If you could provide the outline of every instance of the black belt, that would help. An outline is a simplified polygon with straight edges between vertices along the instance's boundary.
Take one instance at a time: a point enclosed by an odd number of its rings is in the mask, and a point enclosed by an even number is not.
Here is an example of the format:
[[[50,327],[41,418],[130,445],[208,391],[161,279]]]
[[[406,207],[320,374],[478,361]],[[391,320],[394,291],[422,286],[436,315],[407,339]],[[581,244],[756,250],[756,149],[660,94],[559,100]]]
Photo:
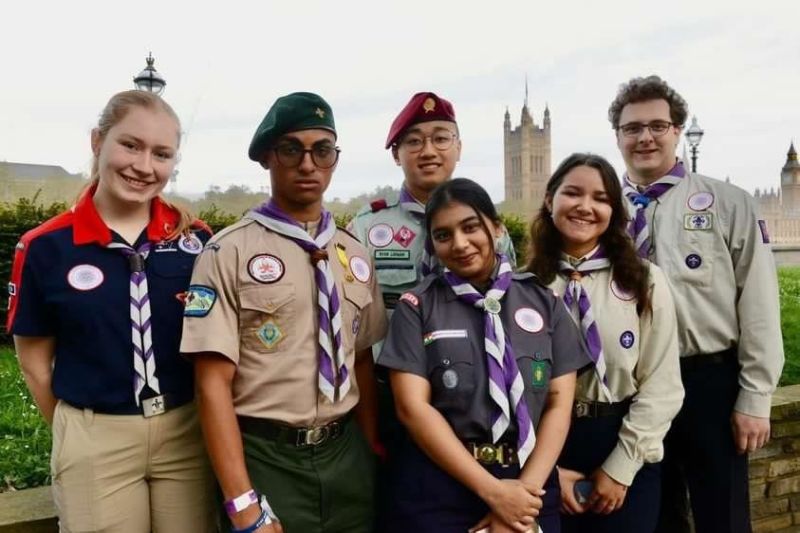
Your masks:
[[[126,404],[114,406],[81,406],[62,399],[67,404],[76,409],[89,409],[98,414],[119,415],[139,415],[148,418],[160,415],[166,412],[184,405],[192,401],[192,396],[179,395],[171,393],[166,393],[141,400],[139,406]]]
[[[506,443],[501,442],[496,444],[465,441],[464,445],[477,461],[485,465],[491,465],[498,464],[504,467],[507,467],[513,464],[518,464],[519,460],[516,451],[516,447]]]
[[[325,425],[309,427],[292,427],[273,420],[239,415],[237,417],[239,425],[241,431],[264,439],[289,443],[298,447],[319,446],[326,442],[335,440],[341,436],[345,425],[353,415],[349,412],[342,417]]]
[[[591,401],[575,401],[573,405],[572,412],[573,418],[597,418],[611,416],[624,416],[628,412],[630,404],[630,400],[623,400],[625,401],[614,403],[607,403]]]
[[[719,365],[729,363],[736,361],[736,349],[732,348],[724,351],[706,354],[699,354],[680,358],[680,366],[682,371],[690,371],[714,365]]]

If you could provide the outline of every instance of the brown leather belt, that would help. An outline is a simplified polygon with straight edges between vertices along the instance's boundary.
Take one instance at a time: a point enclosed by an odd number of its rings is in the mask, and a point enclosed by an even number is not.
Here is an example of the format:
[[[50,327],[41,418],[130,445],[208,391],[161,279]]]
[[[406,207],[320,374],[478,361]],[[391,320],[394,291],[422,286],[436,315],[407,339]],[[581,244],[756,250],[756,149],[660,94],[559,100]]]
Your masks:
[[[338,439],[343,434],[344,426],[351,418],[351,413],[348,413],[339,419],[324,425],[308,427],[293,427],[272,420],[246,416],[237,416],[238,423],[241,431],[264,439],[288,443],[300,447],[319,446],[327,442]]]
[[[682,371],[689,371],[707,367],[707,366],[718,365],[736,362],[736,349],[732,348],[725,351],[705,354],[700,354],[682,357],[680,359],[680,367]]]
[[[630,405],[630,400],[623,400],[625,401],[614,403],[607,403],[591,401],[575,401],[572,410],[572,418],[598,418],[610,416],[624,416],[628,412]]]

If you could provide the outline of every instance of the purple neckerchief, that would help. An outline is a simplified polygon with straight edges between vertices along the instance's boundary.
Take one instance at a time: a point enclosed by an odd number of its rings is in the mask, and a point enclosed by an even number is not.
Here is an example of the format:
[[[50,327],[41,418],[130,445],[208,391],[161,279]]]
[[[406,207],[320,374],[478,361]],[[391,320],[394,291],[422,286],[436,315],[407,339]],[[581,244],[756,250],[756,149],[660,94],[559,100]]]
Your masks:
[[[686,176],[686,171],[681,160],[676,163],[665,176],[648,186],[641,193],[625,174],[623,182],[623,194],[629,201],[628,206],[629,216],[631,220],[628,227],[628,231],[634,242],[635,249],[640,257],[647,258],[650,252],[651,246],[650,234],[645,213],[647,207],[651,201],[657,199],[679,182]]]
[[[155,375],[156,367],[152,340],[151,321],[151,314],[147,279],[145,271],[145,262],[150,252],[152,245],[151,241],[147,241],[135,249],[126,243],[112,242],[106,246],[111,249],[117,249],[128,259],[131,271],[130,284],[130,308],[132,331],[134,378],[134,398],[137,406],[140,405],[140,395],[145,385],[157,393],[161,393],[158,379]]]
[[[613,401],[607,379],[607,368],[604,356],[600,334],[591,309],[591,303],[587,292],[580,281],[581,274],[610,268],[610,262],[601,246],[589,257],[576,266],[562,258],[559,262],[559,269],[562,274],[569,279],[568,284],[563,296],[563,300],[580,327],[594,365],[599,382],[601,391],[609,403]]]
[[[248,216],[265,227],[291,240],[311,255],[311,260],[314,265],[315,277],[318,293],[319,350],[318,357],[318,389],[330,402],[340,401],[345,397],[351,386],[351,382],[346,364],[341,334],[341,313],[340,302],[333,275],[325,248],[337,231],[331,213],[323,209],[316,236],[312,238],[301,225],[282,210],[272,201],[259,206],[250,212]]]
[[[497,408],[492,421],[492,439],[495,444],[509,428],[512,409],[517,424],[518,432],[518,447],[517,452],[520,465],[524,465],[535,444],[535,434],[524,392],[524,382],[516,360],[510,340],[506,338],[505,330],[499,316],[502,300],[511,283],[513,272],[510,264],[505,255],[496,255],[499,266],[496,277],[489,290],[483,295],[471,285],[448,269],[444,270],[443,277],[460,300],[483,311],[485,322],[485,348],[487,356],[489,380],[489,393]]]
[[[435,271],[439,264],[433,250],[433,245],[427,230],[424,225],[425,211],[425,207],[412,196],[403,185],[400,191],[399,198],[398,198],[401,208],[408,212],[418,220],[423,234],[424,241],[422,258],[419,266],[424,277]]]

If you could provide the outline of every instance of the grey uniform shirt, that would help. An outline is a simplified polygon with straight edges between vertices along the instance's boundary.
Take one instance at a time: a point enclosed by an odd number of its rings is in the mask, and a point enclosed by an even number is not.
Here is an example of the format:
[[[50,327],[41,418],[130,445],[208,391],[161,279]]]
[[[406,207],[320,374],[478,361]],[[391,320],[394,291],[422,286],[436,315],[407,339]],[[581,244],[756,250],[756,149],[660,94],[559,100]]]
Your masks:
[[[428,277],[416,288],[402,296],[395,311],[378,363],[388,368],[418,375],[427,379],[431,386],[431,404],[442,413],[460,439],[485,442],[491,441],[491,422],[495,406],[489,395],[487,364],[484,340],[485,321],[482,311],[461,301],[441,277],[433,275]],[[537,426],[546,401],[549,380],[584,367],[591,362],[578,331],[563,303],[530,274],[516,274],[502,301],[500,315],[507,337],[511,342],[525,385],[525,394],[533,424]],[[506,435],[517,435],[514,421]]]
[[[717,352],[736,347],[741,368],[739,376],[739,393],[734,410],[753,416],[769,417],[772,395],[780,377],[784,359],[779,312],[777,274],[763,221],[759,221],[754,199],[745,191],[728,183],[698,174],[688,174],[685,178],[648,206],[645,212],[653,241],[650,259],[662,268],[670,284],[677,311],[680,352],[683,357]]]

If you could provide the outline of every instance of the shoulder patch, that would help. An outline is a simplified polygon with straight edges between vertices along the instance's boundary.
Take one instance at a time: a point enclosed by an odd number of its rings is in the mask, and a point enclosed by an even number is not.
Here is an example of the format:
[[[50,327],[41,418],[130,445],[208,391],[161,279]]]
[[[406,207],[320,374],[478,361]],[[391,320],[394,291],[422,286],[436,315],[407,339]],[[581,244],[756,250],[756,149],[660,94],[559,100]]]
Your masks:
[[[419,307],[419,301],[418,297],[414,294],[410,292],[406,292],[401,295],[399,299],[401,301],[406,301],[414,307]]]
[[[386,199],[382,198],[381,199],[377,199],[369,203],[372,212],[377,212],[388,207]]]
[[[208,315],[216,300],[217,294],[213,288],[201,285],[190,285],[187,292],[184,300],[185,304],[184,313],[184,317],[204,317]]]

